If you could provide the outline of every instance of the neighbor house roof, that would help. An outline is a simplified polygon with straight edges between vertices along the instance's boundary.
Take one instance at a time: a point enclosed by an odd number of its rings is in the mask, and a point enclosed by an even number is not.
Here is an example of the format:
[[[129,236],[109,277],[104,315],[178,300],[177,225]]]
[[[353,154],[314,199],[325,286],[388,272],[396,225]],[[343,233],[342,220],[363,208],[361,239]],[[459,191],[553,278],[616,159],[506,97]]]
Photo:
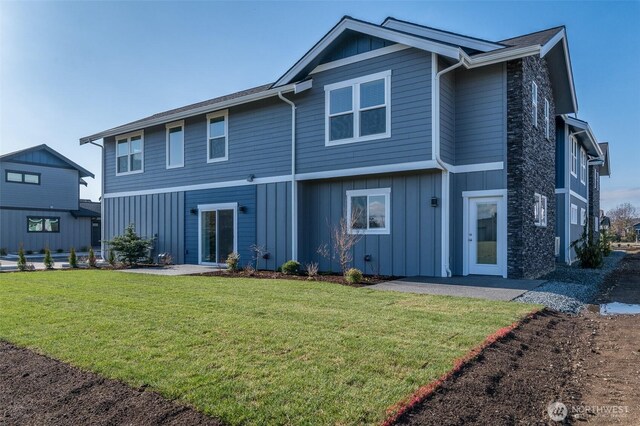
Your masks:
[[[432,52],[452,60],[460,61],[468,68],[483,66],[532,55],[547,56],[554,93],[556,112],[561,113],[577,112],[577,104],[571,71],[564,27],[557,27],[496,42],[476,38],[403,21],[389,17],[380,25],[345,16],[275,82],[162,112],[79,139],[81,144],[111,136],[119,135],[144,128],[226,108],[296,90],[296,82],[301,82],[321,61],[325,53],[341,35],[350,32],[362,33],[387,40],[391,42]]]
[[[79,171],[81,177],[89,177],[94,178],[94,174],[82,167],[45,144],[35,146],[2,155],[0,155],[0,161],[9,161],[27,164],[41,164],[37,160],[31,159],[32,155],[28,155],[39,151],[43,151],[55,157],[70,167]]]

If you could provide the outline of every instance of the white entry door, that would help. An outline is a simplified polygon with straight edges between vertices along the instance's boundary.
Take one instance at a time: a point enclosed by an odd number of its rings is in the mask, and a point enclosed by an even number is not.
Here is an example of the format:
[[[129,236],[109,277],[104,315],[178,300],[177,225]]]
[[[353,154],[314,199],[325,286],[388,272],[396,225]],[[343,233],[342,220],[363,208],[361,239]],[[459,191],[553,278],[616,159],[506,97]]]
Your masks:
[[[237,251],[237,204],[233,203],[231,204],[215,204],[199,206],[199,263],[211,265],[224,265],[229,254]]]
[[[504,250],[506,246],[506,221],[503,197],[468,197],[466,205],[465,245],[466,244],[465,274],[490,275],[497,275],[506,276],[506,254]]]

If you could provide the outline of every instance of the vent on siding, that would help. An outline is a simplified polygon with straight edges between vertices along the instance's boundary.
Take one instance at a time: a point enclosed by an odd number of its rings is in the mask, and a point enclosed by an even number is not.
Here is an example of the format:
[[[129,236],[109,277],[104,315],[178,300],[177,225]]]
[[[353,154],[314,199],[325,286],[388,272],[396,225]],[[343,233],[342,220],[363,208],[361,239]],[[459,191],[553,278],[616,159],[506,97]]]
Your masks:
[[[560,252],[560,237],[555,236],[555,256],[559,256]]]

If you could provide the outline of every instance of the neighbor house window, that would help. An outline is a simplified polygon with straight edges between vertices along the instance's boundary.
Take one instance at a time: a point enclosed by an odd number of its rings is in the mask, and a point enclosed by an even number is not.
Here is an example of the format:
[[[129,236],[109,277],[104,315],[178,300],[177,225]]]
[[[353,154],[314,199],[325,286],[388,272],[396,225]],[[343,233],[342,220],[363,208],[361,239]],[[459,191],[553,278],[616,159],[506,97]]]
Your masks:
[[[184,121],[180,121],[178,122],[170,123],[166,125],[166,167],[169,168],[184,167]]]
[[[571,224],[576,225],[578,224],[578,209],[577,205],[573,204],[571,204]]]
[[[550,107],[548,99],[545,99],[544,108],[545,129],[545,137],[550,140]]]
[[[212,113],[207,115],[207,162],[216,162],[228,160],[228,110]]]
[[[6,182],[17,183],[31,184],[38,185],[40,184],[40,173],[30,173],[18,171],[11,171],[7,170],[5,176]]]
[[[534,195],[534,222],[536,226],[540,226],[545,227],[547,226],[547,197],[536,193]]]
[[[331,145],[378,139],[390,137],[390,94],[391,70],[325,86],[326,134],[325,145]]]
[[[577,158],[578,146],[577,141],[575,137],[571,136],[571,173],[573,176],[577,176]]]
[[[380,189],[355,190],[347,191],[347,222],[350,233],[375,234],[390,234],[390,188],[382,188]]]
[[[536,83],[532,81],[532,120],[535,127],[539,126],[538,125],[537,121],[538,117],[538,87]]]
[[[28,216],[27,219],[27,231],[30,233],[56,233],[60,232],[60,217],[38,217]]]
[[[144,149],[143,132],[136,132],[129,134],[120,136],[116,138],[116,175],[136,173],[141,173],[143,170],[143,151]]]
[[[580,179],[581,183],[586,184],[587,161],[587,157],[586,152],[583,147],[582,149],[581,147],[580,154],[580,162],[581,166]]]

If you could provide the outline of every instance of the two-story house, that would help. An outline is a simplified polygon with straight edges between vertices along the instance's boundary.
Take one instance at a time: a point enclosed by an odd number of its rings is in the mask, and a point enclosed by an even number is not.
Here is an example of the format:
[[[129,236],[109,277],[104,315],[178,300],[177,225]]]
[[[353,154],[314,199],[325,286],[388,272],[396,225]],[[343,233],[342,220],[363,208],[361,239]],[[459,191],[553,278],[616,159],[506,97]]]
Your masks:
[[[88,184],[82,178],[95,176],[90,172],[46,145],[44,144],[0,156],[0,247],[8,252],[16,252],[21,245],[25,251],[37,252],[48,247],[53,252],[60,249],[67,251],[72,247],[78,249],[99,244],[99,237],[96,239],[95,230],[100,228],[100,212],[89,202],[80,203],[79,186]]]
[[[556,198],[556,119],[578,111],[565,29],[561,27],[496,42],[461,35],[389,18],[379,25],[345,17],[274,83],[161,113],[79,139],[81,144],[103,139],[104,213],[104,237],[109,240],[133,222],[140,234],[157,237],[156,252],[169,252],[178,263],[222,264],[230,252],[238,251],[244,264],[252,259],[252,245],[263,247],[269,253],[258,261],[261,268],[274,268],[290,259],[320,262],[320,270],[339,270],[335,262],[318,255],[318,248],[331,243],[331,229],[343,218],[352,219],[351,232],[363,234],[354,251],[354,266],[367,273],[439,276],[476,274],[534,278],[554,268],[558,208]],[[592,162],[600,153],[591,151]]]

